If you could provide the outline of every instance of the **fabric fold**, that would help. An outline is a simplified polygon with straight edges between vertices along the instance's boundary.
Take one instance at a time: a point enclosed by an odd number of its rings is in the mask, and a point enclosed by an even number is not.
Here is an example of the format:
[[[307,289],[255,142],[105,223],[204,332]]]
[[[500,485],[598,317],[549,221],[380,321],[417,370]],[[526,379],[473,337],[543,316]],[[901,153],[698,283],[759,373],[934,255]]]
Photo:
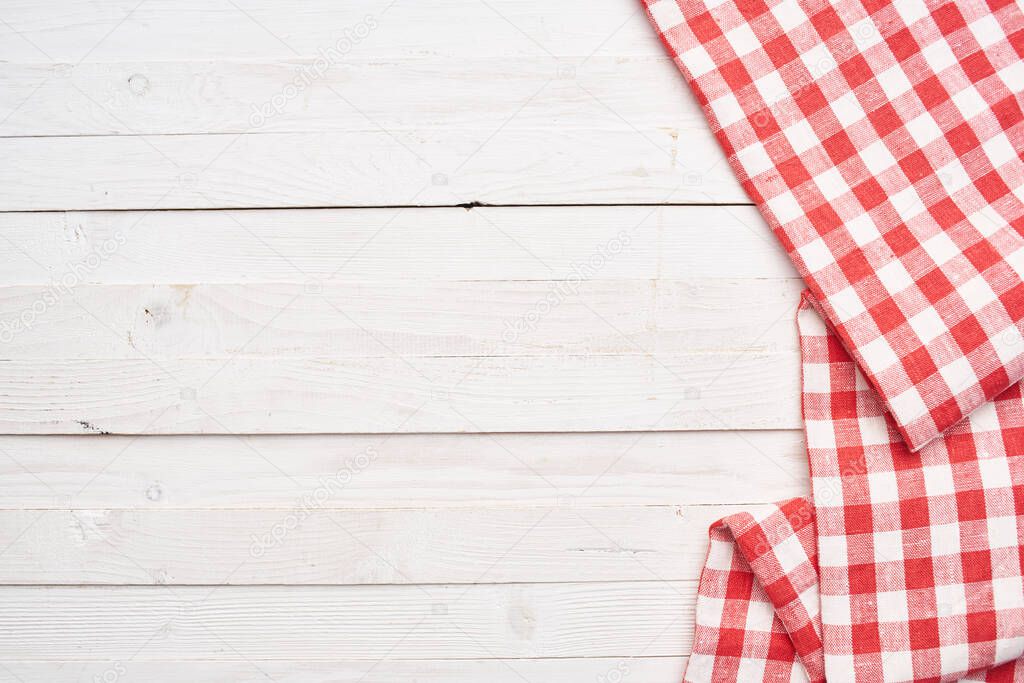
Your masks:
[[[797,498],[780,504],[758,514],[736,513],[711,526],[708,558],[699,583],[694,641],[688,667],[687,681],[763,680],[824,681],[824,675],[814,531],[813,509],[807,499]]]
[[[1019,152],[1024,149],[1024,13],[1013,0],[956,3],[931,0],[644,0],[650,19],[694,91],[739,180],[789,254],[810,289],[812,297],[895,420],[895,428],[914,452],[1024,377],[1024,163]]]
[[[805,305],[798,313],[803,382],[803,406],[817,536],[825,668],[828,681],[863,681],[958,680],[973,672],[985,672],[1024,655],[1024,589],[1021,551],[1024,505],[1024,403],[1018,384],[913,455],[903,442],[892,419],[848,353],[815,312]]]
[[[813,495],[762,512],[732,515],[712,527],[710,552],[698,589],[695,638],[686,681],[885,681],[1024,680],[1024,335],[1024,10],[1010,0],[644,0],[650,19],[693,90],[742,185],[786,250],[808,288],[798,312],[802,376],[802,405]]]
[[[711,547],[698,590],[695,637],[685,681],[888,681],[1024,681],[1024,556],[1024,398],[1018,384],[914,456],[903,442],[893,420],[839,340],[810,306],[803,304],[798,315],[802,360],[803,404],[813,500],[795,499],[762,514],[736,513],[711,527]]]

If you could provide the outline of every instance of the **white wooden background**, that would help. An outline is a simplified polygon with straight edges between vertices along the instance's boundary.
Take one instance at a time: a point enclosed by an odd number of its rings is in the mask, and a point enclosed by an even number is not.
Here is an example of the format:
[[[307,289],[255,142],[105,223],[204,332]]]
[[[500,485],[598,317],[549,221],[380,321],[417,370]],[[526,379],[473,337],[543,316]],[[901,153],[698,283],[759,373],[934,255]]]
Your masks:
[[[678,680],[689,648],[694,594],[709,522],[729,511],[805,493],[793,312],[801,285],[728,168],[695,104],[634,0],[1,0],[0,5],[0,500],[0,681],[548,682],[647,683]]]

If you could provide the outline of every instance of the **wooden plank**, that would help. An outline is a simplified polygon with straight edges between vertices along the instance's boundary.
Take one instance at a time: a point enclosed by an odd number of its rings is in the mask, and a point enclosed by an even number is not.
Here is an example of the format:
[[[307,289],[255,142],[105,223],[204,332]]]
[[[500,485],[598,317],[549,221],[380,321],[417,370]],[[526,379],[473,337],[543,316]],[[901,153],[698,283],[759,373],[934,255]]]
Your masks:
[[[340,132],[82,137],[0,138],[0,155],[9,161],[0,168],[0,211],[95,209],[161,209],[359,206],[448,206],[476,202],[495,204],[584,204],[743,203],[749,201],[728,168],[714,139],[705,130],[685,137],[685,152],[677,152],[678,136],[675,130],[640,133],[624,124],[618,129],[536,129],[517,126],[514,121],[503,128],[427,132],[406,144],[385,132]]]
[[[575,207],[504,207],[407,209],[94,212],[0,213],[0,251],[5,261],[4,284],[48,284],[71,277],[74,284],[177,284],[182,283],[299,282],[337,278],[349,280],[534,280],[602,277],[612,279],[793,278],[795,271],[754,207],[679,206],[675,207]]]
[[[555,10],[529,3],[451,1],[451,11],[414,9],[391,12],[383,2],[323,3],[290,14],[271,4],[249,2],[220,8],[166,1],[100,9],[69,0],[45,15],[19,2],[5,10],[0,76],[0,153],[11,162],[0,169],[0,210],[201,208],[291,206],[448,205],[469,202],[528,204],[747,201],[697,108],[636,5],[617,0],[598,10],[577,0]]]
[[[556,7],[540,0],[438,0],[428,6],[409,2],[396,5],[389,0],[357,0],[341,3],[325,0],[309,0],[297,8],[286,7],[273,0],[250,0],[212,5],[202,0],[149,0],[141,5],[135,0],[114,0],[98,5],[88,0],[59,0],[43,7],[28,0],[9,0],[4,7],[5,24],[0,24],[0,58],[10,61],[45,61],[175,60],[185,55],[198,59],[291,58],[296,53],[315,57],[322,48],[346,49],[342,39],[350,39],[344,57],[385,58],[435,55],[473,57],[498,54],[514,58],[544,55],[581,59],[591,54],[656,55],[664,54],[639,6],[629,0],[608,0],[597,5],[581,0],[568,0]],[[380,25],[358,41],[356,32],[371,15]]]
[[[0,432],[13,434],[110,433],[314,433],[582,431],[632,431],[712,429],[794,429],[800,426],[797,353],[793,352],[731,352],[646,356],[474,357],[337,359],[331,358],[259,358],[11,361],[0,363]]]
[[[512,58],[483,54],[471,60],[434,55],[387,59],[355,56],[332,65],[314,57],[239,61],[195,61],[187,57],[172,61],[88,62],[78,65],[32,62],[6,62],[0,70],[0,137],[308,132],[312,131],[389,132],[408,144],[425,131],[467,131],[496,129],[514,114],[510,127],[540,129],[557,124],[560,130],[634,128],[652,136],[656,131],[674,131],[680,139],[676,152],[689,149],[690,138],[708,138],[704,116],[694,98],[683,96],[682,80],[672,60],[660,50],[652,57],[626,57],[608,54],[597,55],[576,66],[560,64],[544,54]]]
[[[0,585],[289,585],[468,584],[607,581],[685,580],[698,576],[707,554],[707,530],[711,523],[746,507],[692,506],[590,507],[583,501],[568,501],[563,507],[435,510],[327,510],[318,502],[344,493],[341,483],[324,485],[296,496],[296,508],[271,510],[109,510],[0,511]]]
[[[701,280],[614,280],[460,281],[330,281],[311,284],[251,283],[228,285],[81,285],[67,292],[48,286],[0,287],[0,342],[0,360],[259,357],[383,358],[398,355],[411,358],[466,356],[658,355],[684,349],[688,352],[796,352],[797,342],[793,319],[804,284],[798,279]]]
[[[75,585],[2,588],[0,680],[85,680],[130,677],[146,680],[600,680],[678,680],[690,637],[695,583],[707,522],[730,508],[696,503],[757,502],[807,486],[798,431],[554,433],[558,430],[798,427],[791,319],[797,283],[762,222],[749,207],[311,211],[69,212],[61,210],[392,205],[747,202],[692,101],[635,2],[539,4],[538,0],[447,0],[386,10],[391,0],[315,0],[287,10],[271,0],[225,3],[61,0],[46,8],[13,0],[0,23],[0,152],[11,162],[0,170],[0,211],[56,209],[56,213],[0,213],[6,283],[30,288],[0,290],[0,320],[29,309],[48,286],[70,272],[75,284],[30,327],[0,349],[0,431],[91,435],[0,437],[0,582]],[[626,229],[632,243],[543,319],[534,336],[501,337],[504,322],[521,316]],[[251,113],[368,16],[377,25],[308,89],[259,121]],[[468,431],[548,429],[553,433],[119,437],[95,432]],[[328,477],[345,485],[258,554],[253,540],[285,523]],[[95,268],[87,264],[105,239],[126,236]],[[338,296],[349,320],[322,303]]]
[[[500,507],[593,505],[758,504],[808,494],[807,461],[801,430],[736,432],[718,431],[576,434],[433,434],[253,436],[0,436],[0,509],[129,508],[155,509],[210,508],[294,508],[302,495],[325,485],[344,484],[344,491],[321,502],[322,509]]]
[[[682,679],[686,657],[608,657],[603,658],[412,660],[351,661],[293,661],[261,660],[258,665],[241,660],[171,661],[149,661],[134,659],[110,662],[68,661],[61,662],[5,661],[0,664],[0,680],[9,683],[44,680],[54,683],[103,683],[115,677],[157,683],[178,683],[182,681],[243,681],[261,678],[283,683],[394,683],[398,681],[415,681],[419,683],[478,683],[483,680],[493,683],[552,683],[556,681],[596,681],[600,683],[621,683],[628,680],[647,681],[676,681]]]
[[[309,307],[299,306],[300,315],[280,314],[285,306],[271,296],[259,294],[259,300],[251,301],[250,289],[238,288],[226,300],[234,321],[223,324],[201,313],[194,322],[178,317],[174,306],[191,298],[190,290],[138,288],[146,300],[133,302],[119,293],[101,299],[99,316],[90,311],[89,288],[77,285],[77,280],[142,280],[151,264],[163,263],[155,269],[171,276],[206,276],[231,257],[229,242],[223,241],[221,254],[200,267],[186,265],[205,260],[186,257],[184,252],[159,257],[168,232],[185,220],[186,235],[218,233],[216,219],[228,218],[224,212],[129,214],[43,214],[42,222],[18,213],[9,224],[14,238],[8,244],[22,265],[17,278],[64,282],[71,275],[70,294],[81,297],[76,300],[50,283],[44,292],[58,295],[54,304],[44,302],[40,314],[55,316],[52,323],[36,327],[22,340],[3,329],[11,358],[21,351],[63,353],[56,348],[77,349],[81,355],[95,358],[54,358],[56,365],[21,367],[18,363],[4,364],[11,382],[13,432],[143,431],[154,417],[159,433],[233,431],[385,431],[409,417],[423,403],[457,396],[455,421],[428,418],[431,406],[408,422],[407,430],[476,431],[591,429],[587,424],[567,424],[541,401],[566,406],[566,412],[597,399],[578,398],[581,381],[595,375],[588,367],[601,366],[597,376],[635,387],[636,393],[622,404],[613,388],[605,402],[619,405],[610,421],[591,411],[602,423],[599,429],[771,427],[796,426],[792,417],[778,420],[785,403],[771,402],[771,416],[745,411],[738,423],[729,407],[710,416],[706,410],[718,411],[715,401],[701,400],[702,384],[726,384],[725,378],[758,358],[737,359],[713,354],[668,361],[678,348],[724,350],[713,346],[723,332],[731,345],[726,350],[783,354],[793,349],[793,334],[785,308],[793,305],[796,286],[791,280],[775,285],[758,283],[750,289],[751,307],[745,316],[712,302],[727,301],[733,294],[707,287],[704,278],[681,283],[585,284],[583,289],[606,287],[585,305],[556,306],[542,321],[551,327],[550,336],[533,335],[531,329],[510,344],[502,341],[510,317],[488,302],[487,310],[480,309],[484,293],[505,290],[513,323],[517,311],[527,316],[547,298],[551,286],[526,283],[500,285],[420,283],[387,285],[393,291],[374,302],[375,286],[359,283],[359,297],[346,297],[344,305],[368,305],[371,319],[344,316],[335,307],[317,302],[320,311],[341,321],[327,324],[322,316],[314,329],[309,329]],[[635,218],[638,206],[609,210],[614,216],[601,224],[606,242],[591,242],[585,249],[567,248],[594,214],[584,213],[569,223],[568,237],[553,240],[544,230],[572,213],[572,209],[483,211],[435,210],[418,212],[430,235],[418,243],[436,241],[435,254],[446,251],[460,256],[443,258],[438,273],[448,273],[446,266],[454,265],[454,272],[448,278],[482,276],[479,255],[490,255],[494,261],[511,241],[521,246],[522,259],[496,267],[493,276],[534,279],[539,269],[572,284],[583,260],[600,253]],[[353,273],[344,272],[345,284],[303,279],[302,300],[308,292],[320,296],[334,287],[349,287],[364,272],[391,279],[405,264],[383,266],[395,254],[409,249],[394,249],[418,224],[414,219],[377,244],[382,226],[359,222],[364,212],[300,212],[301,217],[290,222],[285,218],[281,245],[306,265],[324,242],[337,245],[335,253],[366,254]],[[621,255],[599,261],[597,270],[620,273],[628,279],[662,276],[693,264],[695,272],[711,268],[711,260],[681,259],[686,265],[667,264],[657,254],[669,243],[668,255],[684,253],[686,240],[675,235],[674,222],[682,217],[683,233],[692,236],[706,217],[722,219],[728,209],[697,209],[665,214],[649,211],[634,226],[644,226]],[[407,352],[439,355],[520,353],[576,353],[581,357],[527,361],[524,366],[515,359],[433,358],[428,364],[392,357],[339,366],[334,355]],[[249,278],[276,278],[281,271],[257,268],[292,260],[262,237],[256,239],[265,256],[240,260],[231,269],[258,265]],[[268,238],[278,219],[290,215],[288,212],[234,212],[256,227],[242,229],[236,244],[252,243],[254,234]],[[681,380],[684,404],[698,408],[684,417],[660,422],[679,397],[666,404],[651,376],[664,376],[678,393]],[[232,406],[237,401],[223,393],[243,388],[250,404],[267,394],[277,395],[287,406],[273,405],[273,395],[266,409]],[[248,368],[239,367],[249,359],[230,360],[218,348],[230,352],[267,352],[302,356],[282,361],[252,358]],[[543,383],[563,383],[546,397],[536,395],[535,385],[516,389],[517,378],[543,376]],[[356,401],[351,392],[360,392],[371,380],[383,401],[383,409]],[[712,253],[729,251],[724,240],[751,228],[742,219],[733,223]],[[109,263],[95,254],[110,239],[123,246],[109,257],[111,275],[100,275]],[[125,354],[155,359],[162,369],[143,362],[117,366],[114,359]],[[483,229],[490,237],[472,239],[464,249],[457,237]],[[757,248],[735,250],[739,262],[754,262]],[[49,389],[46,381],[22,383],[19,377],[57,375]],[[119,242],[117,236],[125,223],[133,230],[142,222],[146,227]],[[488,393],[494,396],[465,400],[455,390]],[[445,327],[437,309],[450,308],[450,322],[439,336],[437,326]],[[26,230],[39,227],[44,239],[26,242]],[[636,364],[622,354],[656,353]],[[620,358],[582,358],[585,354],[615,352]],[[766,268],[783,268],[776,249]],[[19,312],[35,314],[35,299],[31,307],[11,304]],[[566,268],[561,274],[548,266],[538,255]],[[200,398],[183,411],[177,405],[195,395]],[[304,230],[312,224],[318,237],[304,240]],[[300,265],[288,279],[295,281],[306,276]],[[359,215],[335,228],[335,217]],[[540,422],[522,411],[531,402]],[[354,221],[359,227],[343,238],[326,237],[333,233],[346,235]],[[104,407],[112,399],[110,386],[118,386],[114,399],[118,406]],[[84,400],[89,406],[84,415],[73,404]],[[207,312],[217,318],[225,310],[224,304]],[[276,282],[271,288],[286,293],[294,290]],[[490,421],[485,414],[498,410],[502,419]],[[508,218],[511,231],[493,223]],[[763,239],[754,232],[747,234],[748,243]],[[421,264],[416,274],[433,280]],[[319,260],[318,273],[334,261]],[[427,299],[416,314],[415,298]],[[462,305],[476,308],[468,319]],[[484,414],[469,404],[483,402]],[[34,406],[26,411],[19,401],[26,400]],[[131,349],[137,335],[143,347]],[[515,392],[529,392],[524,403]],[[452,413],[446,405],[440,407],[449,418]],[[123,421],[125,409],[135,416]],[[168,218],[145,223],[151,216]],[[207,379],[221,379],[206,388]],[[167,418],[156,413],[168,407]],[[227,416],[240,410],[248,416]],[[308,373],[318,378],[307,382]]]
[[[647,582],[612,583],[324,587],[16,587],[0,588],[4,609],[0,613],[0,659],[44,660],[197,659],[236,657],[253,661],[291,659],[335,661],[339,659],[505,658],[681,656],[689,653],[696,582]]]
[[[450,205],[471,202],[507,204],[748,202],[691,96],[636,5],[617,0],[599,12],[581,5],[523,13],[527,3],[468,3],[452,2],[460,20],[457,32],[444,13],[405,11],[385,15],[379,3],[361,2],[339,11],[324,5],[284,17],[276,6],[223,8],[153,5],[102,11],[66,2],[55,13],[73,15],[74,26],[58,25],[16,2],[0,30],[17,34],[0,54],[6,60],[0,72],[0,151],[9,162],[0,172],[0,210],[201,208],[292,206]],[[375,28],[339,56],[324,57],[353,26],[365,26],[368,16]],[[212,47],[195,24],[227,23]],[[158,14],[159,35],[145,40],[150,12]],[[488,36],[489,49],[480,49],[480,38],[463,39],[474,32]],[[246,47],[248,30],[257,30],[259,38]],[[238,37],[225,51],[225,34]]]

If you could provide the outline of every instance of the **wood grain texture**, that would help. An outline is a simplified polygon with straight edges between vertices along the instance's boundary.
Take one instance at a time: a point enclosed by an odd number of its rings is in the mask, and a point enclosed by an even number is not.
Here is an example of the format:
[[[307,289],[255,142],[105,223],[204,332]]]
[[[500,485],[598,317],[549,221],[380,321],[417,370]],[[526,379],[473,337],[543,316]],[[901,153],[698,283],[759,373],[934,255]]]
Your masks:
[[[263,358],[13,361],[0,363],[0,432],[14,434],[340,433],[636,431],[711,429],[797,429],[800,425],[798,398],[798,360],[795,352],[739,352],[651,356],[472,357],[335,359],[331,358]]]
[[[0,681],[442,681],[650,683],[680,680],[692,637],[694,595],[709,523],[725,514],[808,493],[792,314],[800,289],[794,270],[732,174],[696,103],[634,0],[460,0],[406,1],[136,0],[8,1],[0,15],[0,348]]]
[[[455,132],[431,131],[407,144],[386,132],[336,132],[83,137],[0,138],[0,155],[9,160],[0,170],[0,210],[161,209],[351,206],[446,206],[477,202],[493,204],[647,204],[719,202],[742,203],[749,201],[729,172],[714,141],[698,135],[679,153],[675,131],[661,132],[655,143],[626,125],[620,130],[569,130],[556,134],[509,125],[497,131],[500,121],[494,127]]]
[[[341,63],[323,64],[317,57],[242,61],[196,60],[62,63],[8,62],[3,66],[0,96],[0,137],[17,137],[309,132],[313,131],[388,132],[408,145],[425,131],[457,132],[494,129],[515,112],[509,127],[539,130],[558,122],[559,129],[623,130],[632,127],[652,141],[679,139],[678,153],[691,141],[708,146],[704,117],[696,101],[679,90],[681,77],[669,56],[660,51],[647,57],[598,54],[578,66],[542,54],[515,59],[481,54],[471,60],[434,54],[411,57],[372,57],[356,51]],[[301,92],[284,91],[289,84]],[[486,87],[500,81],[501,88]]]
[[[794,362],[795,338],[790,319],[801,285],[790,277],[709,277],[715,262],[723,276],[759,261],[755,273],[787,273],[778,256],[765,260],[751,210],[733,207],[576,209],[524,209],[378,211],[85,213],[5,214],[2,223],[6,251],[18,262],[13,278],[26,284],[0,289],[0,311],[4,388],[0,396],[0,422],[12,433],[219,433],[569,431],[668,429],[795,428],[795,392],[783,390],[781,402],[757,387],[793,387],[782,371]],[[162,248],[170,236],[191,250],[193,237],[211,249],[203,260]],[[427,252],[404,262],[390,258],[406,242]],[[700,257],[691,257],[693,240],[700,233],[714,235]],[[225,223],[237,232],[235,241],[211,241],[203,235],[225,235]],[[150,272],[167,285],[135,284]],[[253,252],[235,248],[237,242],[256,246]]]
[[[326,483],[314,490],[297,492],[294,509],[227,510],[96,510],[0,511],[0,584],[129,585],[350,585],[411,584],[687,580],[698,576],[706,555],[707,530],[711,523],[738,510],[728,506],[589,507],[586,501],[567,499],[562,507],[435,510],[324,510],[319,502],[343,492],[343,485]]]
[[[232,656],[255,661],[283,659],[325,660],[352,659],[492,658],[678,656],[688,654],[691,639],[696,581],[615,583],[321,587],[299,586],[275,587],[3,587],[0,592],[5,608],[0,614],[0,658],[60,661],[70,659],[202,659]]]
[[[479,202],[503,204],[748,202],[693,99],[681,91],[681,78],[634,4],[613,0],[598,19],[592,7],[543,7],[543,24],[523,9],[533,3],[449,3],[459,25],[425,33],[416,22],[422,11],[363,1],[342,9],[322,4],[291,15],[275,5],[210,8],[152,3],[99,16],[87,7],[61,8],[75,17],[73,26],[60,26],[22,6],[11,7],[3,28],[17,35],[0,76],[0,154],[10,161],[0,171],[0,210],[427,205]],[[162,39],[179,44],[175,59],[160,53]],[[464,37],[476,33],[495,36],[490,48]],[[225,27],[213,45],[207,32],[212,24]],[[436,26],[438,14],[428,11],[420,20]],[[160,24],[151,44],[141,37]],[[202,20],[204,31],[187,27]],[[253,29],[260,38],[247,44]]]
[[[446,281],[565,280],[572,278],[698,280],[704,278],[791,278],[797,274],[756,209],[748,206],[575,207],[502,207],[405,209],[0,213],[0,252],[5,260],[4,285],[48,285],[72,276],[74,284],[160,284],[273,282],[442,280]]]
[[[296,52],[311,57],[345,37],[370,14],[381,24],[345,56],[381,57],[446,55],[478,58],[491,55],[519,58],[543,55],[582,58],[594,54],[620,54],[624,56],[664,55],[640,8],[629,0],[606,0],[598,5],[584,0],[569,0],[554,8],[542,0],[438,0],[428,6],[416,3],[393,3],[389,0],[356,0],[342,4],[328,0],[309,0],[297,8],[271,0],[251,0],[212,5],[202,0],[149,0],[141,5],[135,0],[112,0],[98,7],[89,0],[62,0],[44,8],[28,0],[10,0],[6,5],[1,56],[7,61],[40,61],[68,63],[142,59],[170,61],[184,58],[230,60],[294,57]]]
[[[418,358],[482,356],[494,357],[670,355],[683,348],[690,353],[795,352],[798,344],[792,318],[804,285],[799,279],[732,280],[706,278],[686,280],[650,280],[418,281],[330,281],[307,284],[277,283],[77,286],[70,295],[55,296],[51,286],[0,287],[0,320],[9,324],[10,340],[0,346],[1,360],[183,358],[312,357],[340,359],[406,357],[413,366]]]
[[[248,436],[0,436],[0,507],[7,510],[86,509],[292,509],[302,496],[326,485],[344,484],[343,491],[320,502],[322,509],[432,509],[591,505],[758,504],[807,494],[809,489],[803,433],[795,431],[714,431],[622,433],[432,434]]]
[[[35,680],[56,683],[94,683],[116,675],[125,679],[164,683],[186,681],[232,681],[271,680],[281,683],[393,683],[397,681],[415,681],[419,683],[478,683],[482,680],[498,683],[556,683],[566,681],[601,681],[608,683],[630,680],[657,681],[676,681],[682,678],[686,657],[624,657],[529,659],[391,660],[370,661],[348,660],[332,661],[278,660],[244,661],[228,653],[224,660],[184,661],[147,661],[136,659],[110,662],[66,661],[62,662],[4,661],[0,666],[0,681],[7,683]]]

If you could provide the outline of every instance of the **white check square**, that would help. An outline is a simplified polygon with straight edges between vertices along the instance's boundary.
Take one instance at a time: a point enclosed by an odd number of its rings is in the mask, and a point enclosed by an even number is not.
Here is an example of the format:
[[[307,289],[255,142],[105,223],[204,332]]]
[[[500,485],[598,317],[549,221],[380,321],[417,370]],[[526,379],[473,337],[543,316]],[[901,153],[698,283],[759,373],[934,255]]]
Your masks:
[[[881,372],[901,362],[898,355],[894,352],[891,345],[884,336],[879,336],[872,341],[861,346],[860,351],[865,363],[876,372]]]
[[[922,48],[921,53],[930,67],[936,74],[940,74],[946,69],[958,63],[956,56],[947,42],[943,40],[930,42]]]
[[[834,264],[835,260],[832,252],[821,238],[818,238],[813,241],[798,248],[797,251],[804,263],[808,271],[812,273],[820,271],[824,268]]]
[[[893,5],[902,20],[908,27],[912,25],[922,18],[929,16],[929,5],[921,0],[894,0]]]
[[[958,287],[958,292],[970,310],[974,313],[978,312],[988,305],[997,300],[997,296],[983,276],[977,275]]]
[[[812,148],[818,144],[817,136],[807,120],[802,118],[783,130],[785,136],[797,154],[801,154]]]
[[[922,247],[934,264],[941,266],[960,254],[959,250],[945,232],[938,232],[934,236],[922,243]]]
[[[949,464],[942,464],[940,465],[931,465],[922,468],[925,490],[929,497],[936,497],[955,494],[955,483]]]
[[[948,330],[947,326],[938,314],[933,307],[929,306],[907,320],[910,326],[922,344],[927,344],[935,339]]]
[[[874,175],[878,175],[889,168],[896,164],[896,160],[883,141],[878,140],[865,148],[859,151],[859,155],[870,173]]]
[[[766,106],[771,106],[781,101],[789,96],[789,88],[777,71],[772,71],[753,82],[765,102]]]
[[[975,38],[983,49],[987,48],[1005,39],[1006,35],[999,23],[991,14],[987,14],[969,24],[968,27]]]
[[[943,136],[942,130],[928,112],[924,112],[906,124],[906,128],[916,144],[922,148]]]
[[[898,294],[914,284],[914,280],[899,259],[894,259],[876,271],[878,277],[888,293],[893,294]]]
[[[908,423],[922,416],[928,414],[928,409],[916,387],[912,386],[903,392],[890,399],[890,407],[898,420],[904,423]]]
[[[936,611],[939,616],[953,616],[966,614],[967,608],[965,590],[963,584],[958,582],[950,584],[940,584],[935,587],[936,601]]]
[[[893,591],[879,592],[877,598],[878,617],[880,622],[906,622],[909,618],[909,611],[906,591]]]
[[[680,57],[685,67],[689,70],[692,77],[698,78],[712,71],[717,67],[707,51],[702,45],[698,44],[692,48],[682,53]],[[675,0],[662,0],[661,4],[670,4],[675,8]]]
[[[827,393],[831,390],[830,381],[830,365],[823,363],[804,363],[802,372],[803,376],[803,391],[806,393]]]
[[[826,199],[832,201],[851,191],[848,185],[837,168],[830,168],[825,171],[815,176],[814,181]]]
[[[903,69],[900,65],[896,65],[876,76],[877,81],[889,99],[894,100],[905,93],[911,90],[912,86]]]
[[[875,221],[871,218],[870,214],[863,213],[850,220],[846,224],[846,228],[856,244],[862,247],[880,238],[881,234]]]
[[[844,323],[849,321],[867,311],[859,296],[851,285],[828,297],[828,302],[833,308],[840,323]]]
[[[771,7],[771,12],[775,17],[783,31],[788,32],[808,22],[808,18],[801,8],[799,3],[795,0],[785,0]]]
[[[786,191],[778,196],[768,200],[767,204],[769,208],[775,216],[776,220],[783,224],[805,215],[803,211],[792,192]]]
[[[649,10],[652,17],[660,30],[667,31],[683,23],[684,17],[676,1],[677,0],[660,0],[649,5]]]
[[[1020,534],[1018,530],[1017,518],[1014,516],[1004,516],[1000,517],[989,517],[986,521],[989,547],[993,549],[1000,548],[1014,548],[1020,545]]]
[[[725,599],[702,596],[698,600],[696,610],[696,624],[714,627],[720,626],[725,604]]]
[[[720,126],[724,128],[745,119],[746,115],[742,107],[736,97],[730,93],[726,93],[712,101],[710,104],[712,111]]]
[[[960,542],[960,526],[957,522],[947,524],[933,524],[929,527],[930,537],[930,552],[935,557],[959,554],[961,545]]]
[[[980,114],[984,112],[988,111],[988,105],[977,89],[971,85],[967,85],[964,89],[956,93],[952,96],[952,100],[962,114],[965,119],[969,121]]]
[[[738,57],[742,57],[759,48],[762,45],[748,23],[744,22],[724,34],[726,39],[732,47]]]
[[[870,495],[872,503],[880,503],[893,502],[899,500],[899,493],[896,476],[895,472],[886,470],[869,472],[867,476]],[[877,533],[876,537],[882,535]]]
[[[965,357],[961,356],[954,360],[942,365],[938,369],[940,374],[950,389],[955,394],[964,388],[978,382],[978,379],[969,361]]]
[[[985,141],[982,145],[982,147],[993,166],[997,169],[1011,161],[1019,162],[1018,152],[1005,133],[1001,133]]]
[[[832,421],[805,420],[805,426],[808,448],[834,448],[836,445],[834,428]]]
[[[756,142],[737,152],[737,158],[747,174],[751,178],[773,168],[774,164],[761,143]]]

